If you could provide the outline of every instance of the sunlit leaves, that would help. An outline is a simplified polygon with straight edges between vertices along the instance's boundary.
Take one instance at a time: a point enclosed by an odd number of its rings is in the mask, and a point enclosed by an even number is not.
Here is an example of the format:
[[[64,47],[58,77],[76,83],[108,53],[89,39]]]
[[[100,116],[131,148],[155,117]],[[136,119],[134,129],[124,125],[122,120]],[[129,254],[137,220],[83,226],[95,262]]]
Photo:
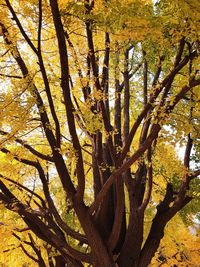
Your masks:
[[[166,235],[163,239],[160,246],[159,250],[156,255],[152,261],[152,266],[157,266],[161,264],[163,266],[174,266],[172,265],[181,266],[188,266],[194,267],[198,266],[199,258],[199,238],[197,235],[195,236],[196,231],[194,227],[187,228],[179,216],[177,216],[173,219],[172,223],[166,229]]]
[[[25,222],[43,241],[37,241],[36,236],[20,232],[20,237],[13,241],[13,225],[2,231],[14,245],[22,247],[22,243],[28,245],[27,240],[36,244],[46,261],[46,251],[53,258],[59,254],[68,255],[67,245],[77,249],[68,253],[76,259],[76,252],[88,252],[92,249],[92,259],[100,257],[100,263],[109,250],[113,257],[108,256],[108,262],[116,258],[114,244],[112,248],[101,245],[109,243],[117,222],[114,217],[126,212],[127,238],[133,239],[133,253],[138,239],[142,240],[143,217],[145,217],[145,239],[151,226],[158,218],[163,218],[163,227],[168,221],[192,196],[194,200],[181,214],[181,219],[188,225],[188,218],[197,219],[199,196],[198,191],[199,181],[194,179],[189,187],[188,180],[199,165],[199,132],[200,128],[199,115],[199,87],[191,88],[199,84],[198,62],[199,46],[197,18],[198,8],[193,12],[196,1],[148,1],[128,0],[94,1],[58,1],[59,11],[55,17],[57,1],[6,1],[1,2],[3,9],[0,19],[2,29],[1,36],[0,60],[1,65],[0,76],[1,82],[0,103],[1,126],[0,138],[1,200],[7,208],[19,214]],[[161,245],[162,252],[172,265],[181,260],[181,253],[174,257],[173,251]],[[184,224],[181,220],[172,222],[180,224],[180,235],[186,235],[193,240]],[[107,237],[102,234],[107,219],[112,212]],[[106,251],[102,258],[96,250],[97,242]],[[158,235],[158,239],[151,244],[159,244],[164,227]],[[123,207],[123,187],[126,187],[125,207]],[[186,145],[189,152],[193,144],[191,153],[183,155]],[[141,246],[136,249],[138,259],[141,254]],[[136,226],[137,221],[142,221],[139,232]],[[44,245],[44,241],[49,241],[53,248]],[[165,244],[169,245],[174,236],[170,236],[170,241],[166,239]],[[15,223],[23,227],[22,220]],[[133,261],[132,255],[125,255]],[[93,225],[96,234],[92,235]],[[115,236],[120,237],[119,231]],[[172,248],[179,250],[176,245]],[[36,221],[39,227],[35,228]]]

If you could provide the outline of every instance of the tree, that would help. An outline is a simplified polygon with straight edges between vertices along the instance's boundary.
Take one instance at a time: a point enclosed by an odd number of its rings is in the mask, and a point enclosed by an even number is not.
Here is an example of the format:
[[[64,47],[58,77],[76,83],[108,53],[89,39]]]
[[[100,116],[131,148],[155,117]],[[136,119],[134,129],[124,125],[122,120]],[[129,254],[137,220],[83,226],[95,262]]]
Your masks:
[[[199,10],[197,1],[159,1],[155,4],[150,1],[87,0],[83,1],[1,0],[0,24],[1,28],[1,93],[0,97],[1,125],[0,199],[5,208],[16,213],[23,221],[29,232],[29,242],[33,250],[38,251],[34,241],[35,236],[40,239],[55,253],[49,266],[86,266],[105,267],[118,266],[129,267],[147,267],[158,248],[168,222],[194,198],[198,183],[199,167],[199,128],[200,98],[199,87],[200,83],[199,70]],[[184,145],[185,149],[183,162],[178,160],[172,146]],[[144,236],[145,216],[150,208],[153,216],[145,237]],[[158,172],[164,176],[161,193],[154,179]],[[45,266],[45,262],[37,258],[39,266]],[[19,241],[21,237],[14,232]],[[30,255],[24,246],[24,252]],[[39,249],[37,256],[42,254]]]

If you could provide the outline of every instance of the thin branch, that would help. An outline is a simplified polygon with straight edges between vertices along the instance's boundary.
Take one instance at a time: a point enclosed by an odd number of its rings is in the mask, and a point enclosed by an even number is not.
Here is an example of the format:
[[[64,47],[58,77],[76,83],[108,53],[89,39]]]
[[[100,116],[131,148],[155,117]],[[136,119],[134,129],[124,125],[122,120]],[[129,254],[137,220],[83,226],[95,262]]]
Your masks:
[[[6,3],[12,15],[14,20],[15,20],[20,31],[22,35],[28,44],[37,56],[37,52],[38,52],[36,48],[26,33],[23,27],[16,14],[9,0],[5,0]]]
[[[34,155],[44,160],[48,161],[53,162],[53,158],[50,156],[44,154],[36,150],[31,146],[24,141],[18,138],[15,138],[15,141],[20,144],[27,149]],[[3,135],[8,135],[10,138],[10,134],[8,132],[1,130],[0,129],[0,134]]]
[[[23,77],[22,76],[14,75],[9,75],[1,73],[0,72],[0,76],[4,77],[9,78],[22,79]]]
[[[198,170],[197,170],[191,173],[189,176],[190,179],[193,179],[199,176],[200,174],[200,169]]]
[[[70,48],[71,48],[74,58],[74,63],[77,70],[77,71],[80,81],[83,93],[84,98],[85,102],[88,98],[89,94],[89,90],[88,89],[90,88],[88,88],[89,81],[87,82],[88,84],[85,86],[83,82],[83,78],[84,78],[81,67],[80,68],[80,64],[79,62],[77,53],[73,44],[70,39],[69,35],[67,31],[64,31],[65,36]],[[88,71],[89,73],[89,68]],[[88,77],[88,74],[87,75]]]
[[[90,60],[95,82],[95,86],[97,90],[102,92],[101,83],[100,85],[99,76],[99,70],[97,62],[95,55],[94,44],[93,40],[92,23],[90,20],[87,20],[85,24],[86,24],[87,40],[89,50],[89,54]],[[110,123],[105,105],[104,101],[101,99],[99,102],[100,107],[101,109],[104,126],[107,133],[111,133],[113,129],[112,125]],[[115,161],[116,156],[115,155],[115,150],[112,139],[111,135],[108,135],[108,144],[111,155],[114,161]],[[93,1],[91,5],[87,0],[85,5],[86,9],[86,14],[90,14],[94,4],[94,2]]]
[[[21,188],[35,196],[39,199],[40,199],[41,202],[43,207],[46,207],[45,200],[44,202],[43,198],[36,193],[25,186],[16,181],[12,180],[12,179],[5,176],[1,174],[0,173],[0,178],[2,178],[12,183],[13,184],[17,185],[16,186]]]
[[[136,67],[132,70],[130,70],[128,71],[129,75],[128,76],[129,80],[133,77],[136,72],[140,69],[143,63],[143,59],[142,61],[138,63]],[[119,87],[120,88],[120,92],[121,92],[124,86],[124,80],[123,80]]]
[[[39,263],[39,260],[37,259],[28,252],[23,245],[24,244],[20,244],[20,246],[25,255],[27,256],[32,260],[37,263]]]
[[[80,234],[72,229],[63,221],[58,212],[55,205],[50,193],[49,190],[48,184],[43,170],[40,164],[38,162],[36,166],[39,174],[39,176],[43,185],[43,190],[49,206],[50,210],[53,214],[58,224],[67,234],[83,243],[86,243],[87,245],[87,241],[85,236]]]
[[[38,31],[38,39],[37,37],[38,43],[38,51],[42,52],[41,51],[41,38],[42,24],[42,0],[39,0],[38,4],[39,12],[39,16]]]
[[[17,158],[19,157],[13,155],[16,160],[30,166],[34,167],[38,170],[39,176],[41,180],[43,186],[43,190],[50,209],[53,213],[58,224],[65,232],[74,238],[78,240],[83,243],[87,243],[86,237],[76,232],[67,225],[61,218],[57,210],[50,194],[49,189],[45,175],[43,170],[39,162],[32,161],[22,158]],[[15,182],[10,179],[0,175],[0,177],[1,177],[15,184],[29,192],[34,193],[37,197],[37,194],[25,187],[16,182]],[[7,149],[6,148],[2,148],[1,151],[6,154],[11,154],[11,152]],[[39,197],[42,201],[44,201],[43,199]]]
[[[115,88],[115,92],[114,111],[114,127],[115,131],[114,138],[115,151],[116,149],[117,148],[121,148],[122,146],[122,133],[121,126],[121,111],[122,107],[121,102],[121,94],[119,86],[119,68],[120,56],[119,47],[118,43],[116,43],[116,47],[115,56],[116,64],[114,70]],[[116,153],[117,155],[117,152]]]
[[[42,256],[41,251],[39,248],[38,249],[33,238],[31,234],[29,233],[28,233],[30,241],[30,245],[36,254],[38,258],[38,262],[40,267],[46,267],[46,265]]]
[[[170,210],[171,215],[172,214],[178,211],[182,206],[186,197],[186,193],[189,188],[189,185],[191,178],[189,175],[189,167],[190,159],[193,143],[193,141],[189,133],[185,150],[184,161],[185,172],[180,188],[173,205]]]

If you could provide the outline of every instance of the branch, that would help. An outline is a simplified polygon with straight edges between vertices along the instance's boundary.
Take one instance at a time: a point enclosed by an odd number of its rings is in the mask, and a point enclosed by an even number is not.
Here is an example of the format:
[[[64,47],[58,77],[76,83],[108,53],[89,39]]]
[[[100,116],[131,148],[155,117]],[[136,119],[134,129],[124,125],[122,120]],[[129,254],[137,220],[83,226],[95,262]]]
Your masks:
[[[152,85],[152,86],[156,86],[156,85],[158,82],[158,80],[160,76],[162,68],[162,62],[164,61],[164,57],[162,56],[160,57],[159,58],[158,67],[153,80]]]
[[[74,89],[73,83],[71,77],[70,78],[70,83],[72,91],[73,98],[78,112],[75,113],[74,116],[78,124],[78,125],[82,131],[87,135],[85,136],[89,136],[88,137],[92,142],[92,137],[90,133],[87,130],[85,124],[85,120],[79,105],[77,100],[74,94],[73,93],[73,87]],[[84,92],[85,92],[84,88],[82,88]]]
[[[82,201],[83,199],[85,187],[85,183],[84,170],[83,161],[80,143],[77,135],[75,122],[74,117],[74,111],[73,104],[71,99],[69,81],[69,75],[68,54],[65,39],[65,35],[60,15],[58,4],[56,0],[50,0],[50,4],[53,17],[54,24],[56,32],[58,43],[60,59],[61,73],[61,87],[62,87],[65,104],[66,113],[68,124],[69,130],[72,140],[73,146],[77,154],[77,164],[76,162],[77,170],[78,186],[76,196],[78,201]]]
[[[185,168],[189,171],[190,157],[193,144],[193,141],[190,134],[188,134],[188,139],[185,151],[184,160],[184,164]]]
[[[76,191],[74,186],[71,180],[69,173],[62,156],[58,151],[57,142],[52,130],[50,129],[52,128],[49,120],[47,112],[44,105],[43,100],[35,84],[31,87],[31,92],[36,99],[36,102],[45,134],[53,153],[53,156],[56,167],[61,181],[64,189],[67,195],[71,197],[75,195]],[[16,61],[22,73],[24,78],[27,78],[29,74],[28,69],[17,48],[10,40],[8,31],[2,23],[0,23],[0,27],[1,26],[4,39],[7,45],[12,46],[14,50],[11,50],[12,55],[13,57]],[[73,116],[72,112],[72,117],[68,116],[68,120],[69,126]],[[79,167],[78,170],[80,169]]]
[[[31,146],[24,141],[18,138],[15,138],[15,141],[20,144],[27,149],[34,155],[42,159],[47,161],[54,162],[52,157],[44,154],[36,150]],[[0,130],[0,134],[2,135],[6,135],[10,136],[11,135],[7,132],[2,130]]]
[[[196,79],[192,79],[189,81],[189,85],[185,85],[179,92],[175,97],[173,103],[170,105],[168,102],[166,105],[166,109],[168,113],[171,112],[180,100],[183,99],[187,92],[192,89],[192,88],[197,86],[200,85],[200,79],[194,80]]]
[[[37,263],[39,262],[38,259],[37,259],[28,252],[23,245],[22,242],[23,243],[25,243],[27,245],[31,246],[31,243],[26,241],[22,241],[22,239],[17,234],[13,232],[12,235],[21,242],[21,243],[19,246],[22,250],[26,256],[27,256],[35,262]]]
[[[43,187],[44,194],[50,209],[55,217],[56,220],[59,226],[68,234],[74,238],[78,240],[82,243],[87,243],[87,240],[85,236],[80,234],[76,232],[72,229],[63,221],[58,212],[56,208],[53,200],[50,194],[48,184],[43,170],[39,162],[32,161],[14,156],[15,160],[16,160],[25,164],[36,168],[37,170],[42,183]],[[18,186],[19,186],[29,192],[30,192],[39,197],[40,200],[44,202],[44,200],[39,196],[31,190],[10,179],[5,177],[5,176],[0,175],[0,177],[10,181]],[[12,154],[8,149],[4,148],[2,148],[1,151],[6,154]]]
[[[182,56],[185,44],[185,37],[182,37],[179,44],[179,48],[176,56],[174,66],[176,66],[180,63],[181,57]]]
[[[145,199],[144,199],[142,204],[141,205],[138,209],[139,212],[144,212],[144,211],[146,208],[150,200],[151,195],[152,191],[153,177],[152,158],[151,160],[151,148],[149,148],[148,151],[147,155],[148,163],[148,175],[147,190]]]
[[[56,141],[50,126],[50,122],[44,105],[43,101],[39,92],[34,83],[32,89],[31,87],[31,91],[32,95],[36,98],[36,101],[41,120],[46,134],[47,140],[48,140],[51,147],[51,148],[55,148],[56,146]],[[27,67],[24,61],[21,56],[17,47],[10,39],[9,33],[5,26],[0,22],[0,26],[1,26],[4,39],[7,45],[12,47],[13,48],[11,51],[13,57],[17,63],[23,75],[23,78],[27,78],[29,74],[28,68]]]
[[[195,51],[189,55],[185,56],[185,58],[180,62],[178,66],[175,66],[173,70],[168,74],[159,86],[154,86],[153,89],[154,89],[152,94],[150,95],[149,100],[149,101],[139,115],[131,129],[131,130],[124,146],[122,150],[120,158],[118,162],[119,165],[124,160],[128,152],[133,139],[137,130],[140,125],[140,124],[147,114],[149,110],[153,109],[152,105],[162,91],[165,86],[173,81],[176,74],[193,58],[197,55],[196,51]],[[189,91],[191,88],[200,84],[200,79],[198,80],[191,79],[190,84],[189,86],[185,86],[179,94],[178,93],[173,104],[170,109],[173,109],[187,91]]]
[[[42,23],[42,0],[39,0],[38,4],[39,12],[39,16],[38,31],[38,39],[37,37],[38,43],[38,51],[42,52],[41,51],[41,37]]]
[[[60,130],[60,125],[55,109],[52,97],[49,83],[42,55],[41,48],[41,39],[42,21],[42,2],[43,1],[39,0],[39,14],[38,33],[38,52],[37,54],[39,62],[40,68],[44,83],[50,109],[53,119],[55,123],[56,131],[56,135],[57,147],[60,148],[61,137]]]
[[[91,27],[92,29],[92,22],[88,19],[86,22],[87,41],[88,43],[89,53],[91,64],[95,82],[95,86],[97,90],[102,92],[101,83],[100,85],[99,76],[99,72],[94,50],[93,33]],[[112,132],[113,128],[110,122],[105,105],[104,101],[102,100],[99,101],[99,102],[102,114],[103,121],[106,132],[108,133]],[[114,161],[115,161],[115,149],[113,143],[112,138],[109,134],[108,137],[108,144],[111,155]],[[94,2],[91,3],[93,4],[89,4],[89,1],[86,1],[85,5],[86,9],[86,14],[89,15],[93,7]]]
[[[108,119],[109,119],[109,123],[110,121],[109,104],[109,82],[108,84],[109,76],[109,66],[110,48],[110,40],[109,33],[106,32],[105,35],[105,51],[103,64],[102,75],[101,87],[103,91],[105,96],[105,101],[104,99],[105,105],[105,107]]]
[[[25,255],[27,256],[32,260],[37,263],[39,263],[39,260],[37,259],[28,252],[22,244],[20,244],[20,246]]]
[[[12,153],[11,151],[6,148],[1,148],[0,151],[6,154],[9,154],[13,156],[13,158],[19,162],[21,162],[27,165],[35,167],[37,164],[37,162],[35,161],[29,160],[24,158],[20,158],[17,156],[13,154]]]
[[[121,131],[122,133],[121,126],[121,109],[122,111],[121,102],[121,94],[119,86],[119,67],[120,57],[118,43],[116,43],[116,49],[115,54],[116,58],[116,62],[114,70],[115,88],[115,92],[114,111],[114,127],[115,131],[114,138],[115,151],[117,147],[121,148],[122,146],[122,140]],[[120,154],[118,153],[116,152],[116,154]]]
[[[143,100],[144,106],[147,104],[148,100],[148,91],[147,93],[148,87],[148,65],[147,61],[145,57],[146,53],[147,52],[143,51],[144,62],[143,73]]]
[[[88,81],[86,87],[83,82],[83,74],[79,63],[77,54],[73,44],[70,39],[69,35],[67,31],[64,31],[65,36],[69,46],[71,48],[74,58],[74,63],[77,70],[78,75],[80,80],[81,85],[84,98],[85,102],[88,98],[89,94],[89,90],[88,85],[89,84]],[[90,72],[89,67],[88,70],[87,76],[89,75],[88,73]]]
[[[168,217],[171,218],[181,209],[189,202],[192,200],[192,197],[188,196],[186,196],[187,190],[189,189],[189,185],[191,178],[189,175],[189,166],[191,150],[192,150],[193,141],[190,136],[190,133],[188,136],[188,140],[186,146],[184,158],[184,165],[186,173],[184,175],[179,191],[175,199],[172,207],[170,208],[168,213],[167,214]]]
[[[140,69],[143,63],[143,59],[142,61],[138,63],[138,65],[131,71],[130,69],[128,72],[128,76],[129,80],[133,77],[136,72]],[[121,92],[124,86],[124,79],[121,84],[119,86],[119,91]]]
[[[128,71],[129,57],[129,50],[127,49],[125,53],[125,57],[124,72],[124,116],[123,135],[123,144],[125,145],[127,137],[128,137],[130,129],[130,109],[130,92],[129,75]]]
[[[68,255],[81,261],[88,262],[92,261],[91,260],[90,254],[86,254],[78,251],[71,247],[70,245],[63,241],[49,229],[41,219],[39,219],[37,215],[31,212],[29,208],[28,208],[19,201],[3,183],[4,182],[0,181],[0,190],[1,188],[0,196],[0,200],[4,202],[7,208],[13,211],[18,213],[22,218],[24,221],[37,236],[43,240],[50,244],[58,250],[64,257],[68,258]]]
[[[30,245],[35,252],[38,258],[38,262],[40,267],[46,267],[46,265],[42,257],[40,249],[38,249],[32,236],[30,233],[28,233],[30,241]]]
[[[1,73],[0,72],[0,76],[9,78],[22,79],[23,77],[22,76],[14,75],[9,75]]]
[[[199,176],[200,174],[200,169],[195,171],[190,175],[189,174],[189,178],[192,179],[193,179]]]
[[[61,228],[63,230],[69,235],[82,243],[88,243],[86,237],[83,235],[76,232],[65,223],[60,216],[57,210],[53,200],[49,191],[49,189],[47,181],[45,177],[44,171],[39,163],[35,166],[38,170],[39,176],[43,186],[43,190],[49,206],[50,210],[55,218],[56,221]]]
[[[96,200],[93,203],[90,208],[90,212],[93,213],[97,208],[100,204],[107,193],[110,187],[114,181],[116,179],[134,163],[151,145],[154,140],[156,139],[161,128],[161,125],[157,124],[153,124],[149,135],[144,142],[134,154],[127,160],[116,170],[114,171],[106,182],[101,190],[97,196]],[[200,84],[200,79],[198,80],[191,80],[189,86],[184,86],[176,96],[174,101],[172,105],[166,105],[165,110],[166,114],[169,114],[189,90],[195,86]],[[120,159],[124,159],[125,155],[123,151],[121,156]],[[136,130],[135,128],[140,126],[136,124],[134,130]],[[139,115],[138,119],[139,118],[141,119]],[[137,121],[138,124],[139,119]],[[146,106],[147,107],[148,103]]]
[[[9,178],[4,176],[5,175],[0,174],[0,178],[2,178],[16,185],[16,186],[21,188],[35,196],[39,199],[40,199],[41,202],[44,208],[46,207],[45,200],[44,202],[43,198],[33,191],[21,184],[20,183],[13,180]]]
[[[153,124],[151,132],[148,137],[145,141],[133,155],[122,164],[119,168],[114,171],[113,172],[108,179],[97,196],[96,199],[90,207],[90,212],[91,214],[98,208],[100,204],[103,200],[109,190],[115,179],[118,179],[122,174],[124,172],[129,169],[132,164],[141,157],[142,154],[151,146],[152,142],[156,139],[161,128],[158,124]]]
[[[28,44],[37,56],[37,52],[38,52],[36,48],[33,44],[32,42],[26,33],[24,29],[21,24],[21,23],[18,18],[9,0],[5,0],[6,3],[12,15],[14,20],[15,20],[18,27],[22,35]]]

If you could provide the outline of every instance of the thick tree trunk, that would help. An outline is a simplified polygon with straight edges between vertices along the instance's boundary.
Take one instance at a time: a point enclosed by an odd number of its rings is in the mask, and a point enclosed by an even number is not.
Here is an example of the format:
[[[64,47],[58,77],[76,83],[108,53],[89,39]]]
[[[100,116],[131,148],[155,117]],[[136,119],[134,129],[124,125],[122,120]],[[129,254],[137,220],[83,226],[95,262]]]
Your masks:
[[[101,236],[98,230],[93,221],[88,209],[87,208],[83,203],[78,202],[78,203],[74,202],[74,207],[76,211],[78,217],[80,221],[84,231],[88,239],[88,242],[91,248],[91,250],[93,261],[93,266],[96,267],[115,267],[115,264],[110,251],[106,244],[106,243]]]
[[[139,260],[140,253],[143,239],[143,216],[142,216],[136,212],[134,212],[130,215],[129,222],[129,226],[127,230],[125,241],[123,246],[119,257],[118,264],[121,267],[128,267],[132,266],[136,267]]]

